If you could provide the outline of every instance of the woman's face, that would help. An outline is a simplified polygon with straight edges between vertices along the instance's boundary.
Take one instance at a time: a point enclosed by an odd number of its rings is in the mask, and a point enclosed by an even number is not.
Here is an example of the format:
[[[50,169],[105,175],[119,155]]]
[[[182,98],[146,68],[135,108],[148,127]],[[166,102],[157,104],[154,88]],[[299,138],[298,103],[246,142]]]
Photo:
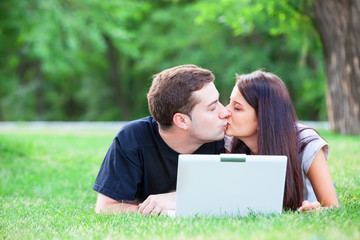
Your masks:
[[[246,139],[250,140],[257,141],[258,132],[257,130],[258,126],[256,113],[254,109],[248,104],[240,92],[236,84],[231,94],[230,99],[230,103],[226,107],[231,113],[228,119],[228,126],[226,131],[226,135],[230,136],[234,136],[240,139],[245,142],[247,142]]]

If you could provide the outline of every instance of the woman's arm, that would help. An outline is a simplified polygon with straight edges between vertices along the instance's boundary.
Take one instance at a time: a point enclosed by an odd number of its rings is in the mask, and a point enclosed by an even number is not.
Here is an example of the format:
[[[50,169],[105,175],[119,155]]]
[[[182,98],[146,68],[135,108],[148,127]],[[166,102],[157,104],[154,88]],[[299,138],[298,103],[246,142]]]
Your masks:
[[[310,203],[308,201],[304,201],[300,211],[307,211],[313,209],[318,209],[321,207],[331,207],[335,206],[338,207],[339,205],[334,186],[323,150],[321,148],[316,155],[309,169],[307,174],[319,203],[316,202]]]

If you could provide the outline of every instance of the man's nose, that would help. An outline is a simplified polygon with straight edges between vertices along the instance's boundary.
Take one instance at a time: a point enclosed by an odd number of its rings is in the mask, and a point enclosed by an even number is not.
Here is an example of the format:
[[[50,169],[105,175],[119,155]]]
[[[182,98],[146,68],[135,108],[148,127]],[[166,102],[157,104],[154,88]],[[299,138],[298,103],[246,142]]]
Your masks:
[[[229,110],[220,103],[222,109],[221,110],[219,113],[219,118],[221,119],[230,117],[231,113]]]

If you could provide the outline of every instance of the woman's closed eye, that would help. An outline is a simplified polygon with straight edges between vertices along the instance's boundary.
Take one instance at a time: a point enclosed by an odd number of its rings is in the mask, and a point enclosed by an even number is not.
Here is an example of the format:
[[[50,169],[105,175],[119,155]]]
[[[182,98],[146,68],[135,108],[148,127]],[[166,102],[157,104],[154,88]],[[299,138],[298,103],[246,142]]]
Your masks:
[[[239,111],[242,110],[242,107],[237,104],[236,103],[233,107],[233,108],[235,111]]]

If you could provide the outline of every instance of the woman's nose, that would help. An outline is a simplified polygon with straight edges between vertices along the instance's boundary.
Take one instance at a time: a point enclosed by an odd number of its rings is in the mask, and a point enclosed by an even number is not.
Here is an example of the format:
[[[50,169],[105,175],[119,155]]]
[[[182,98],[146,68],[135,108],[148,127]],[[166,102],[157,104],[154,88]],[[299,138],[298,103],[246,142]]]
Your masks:
[[[231,112],[226,108],[228,107],[223,107],[225,106],[221,105],[223,109],[221,110],[219,114],[219,118],[228,118],[231,114]]]

